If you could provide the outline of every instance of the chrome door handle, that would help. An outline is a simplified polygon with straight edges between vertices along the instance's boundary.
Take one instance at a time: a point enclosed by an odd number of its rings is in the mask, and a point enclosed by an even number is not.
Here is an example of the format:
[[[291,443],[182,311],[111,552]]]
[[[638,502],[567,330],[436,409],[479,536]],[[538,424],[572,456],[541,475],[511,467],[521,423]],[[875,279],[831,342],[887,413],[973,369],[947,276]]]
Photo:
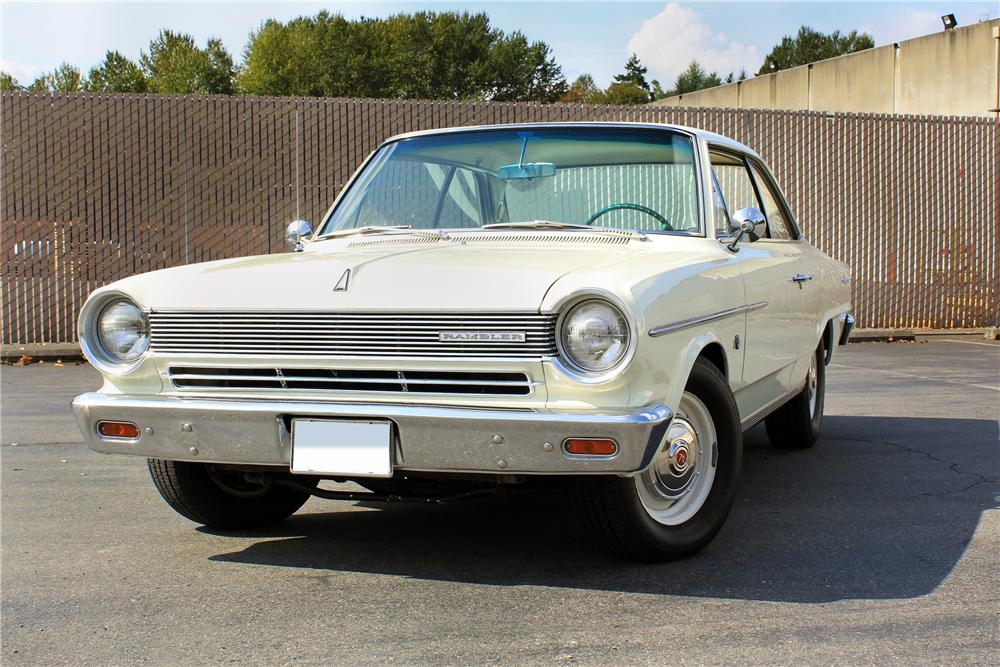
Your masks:
[[[813,278],[813,276],[809,274],[795,274],[791,279],[791,281],[795,282],[800,284]]]

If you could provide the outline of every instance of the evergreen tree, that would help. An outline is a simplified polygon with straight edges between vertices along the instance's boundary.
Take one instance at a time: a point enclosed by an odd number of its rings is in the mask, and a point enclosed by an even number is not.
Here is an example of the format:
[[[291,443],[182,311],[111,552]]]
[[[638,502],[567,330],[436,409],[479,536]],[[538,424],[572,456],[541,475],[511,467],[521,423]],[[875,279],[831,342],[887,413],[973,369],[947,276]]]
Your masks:
[[[843,35],[838,30],[828,35],[802,25],[795,36],[785,36],[766,56],[758,74],[765,74],[875,47],[872,35],[855,31]]]

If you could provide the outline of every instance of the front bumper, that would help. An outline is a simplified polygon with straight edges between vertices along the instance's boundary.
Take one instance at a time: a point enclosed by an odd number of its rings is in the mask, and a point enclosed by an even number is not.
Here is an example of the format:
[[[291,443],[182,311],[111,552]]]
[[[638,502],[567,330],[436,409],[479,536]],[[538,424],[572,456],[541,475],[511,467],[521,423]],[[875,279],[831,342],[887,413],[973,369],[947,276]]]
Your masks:
[[[851,313],[846,313],[840,317],[843,321],[843,324],[839,340],[839,345],[847,345],[855,323],[855,319]]]
[[[90,448],[102,453],[130,454],[153,458],[241,465],[290,466],[291,457],[290,418],[304,417],[336,419],[383,419],[393,423],[394,471],[554,474],[630,473],[645,468],[665,436],[672,414],[666,406],[654,405],[632,413],[582,413],[402,405],[253,400],[192,399],[153,396],[145,397],[89,393],[78,396],[72,403],[75,416]],[[605,458],[583,458],[565,454],[561,443],[572,438],[613,438],[619,445],[616,456]],[[105,438],[97,433],[97,423],[103,420],[132,422],[139,426],[140,436],[133,440]]]

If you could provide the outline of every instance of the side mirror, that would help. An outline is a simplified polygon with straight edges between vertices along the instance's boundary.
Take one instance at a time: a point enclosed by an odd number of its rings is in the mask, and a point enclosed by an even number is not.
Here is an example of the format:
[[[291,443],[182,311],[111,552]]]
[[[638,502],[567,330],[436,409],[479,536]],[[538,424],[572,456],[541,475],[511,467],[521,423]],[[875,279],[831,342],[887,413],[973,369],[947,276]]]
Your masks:
[[[295,252],[301,252],[303,249],[303,239],[308,238],[312,233],[312,226],[307,220],[298,219],[289,224],[286,231],[286,241],[293,246]]]
[[[757,209],[752,207],[749,207],[738,210],[733,216],[733,220],[730,226],[730,231],[735,233],[735,237],[727,246],[730,251],[737,251],[737,245],[744,235],[748,236],[750,242],[754,242],[760,239],[766,232],[766,219],[763,213]]]

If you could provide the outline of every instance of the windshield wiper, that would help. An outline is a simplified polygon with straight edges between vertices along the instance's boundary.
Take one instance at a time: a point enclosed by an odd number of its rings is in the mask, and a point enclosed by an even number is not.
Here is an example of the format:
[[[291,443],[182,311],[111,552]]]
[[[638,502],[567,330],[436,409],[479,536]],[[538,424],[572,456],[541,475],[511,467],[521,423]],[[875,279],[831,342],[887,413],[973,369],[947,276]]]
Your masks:
[[[562,228],[589,229],[594,229],[587,225],[560,222],[544,220],[533,220],[535,221],[491,223],[492,224],[481,225],[481,229],[496,229],[515,228],[538,229],[551,228],[555,229]]]
[[[641,239],[646,239],[645,232],[634,230],[625,230],[603,227],[597,227],[590,225],[541,220],[535,220],[524,222],[515,222],[493,223],[481,226],[482,229],[574,229],[616,234],[631,237],[637,237]]]
[[[394,232],[402,232],[422,236],[428,236],[438,238],[447,238],[447,234],[442,230],[435,231],[414,229],[409,225],[371,225],[366,226],[336,230],[320,236],[315,240],[320,240],[343,237],[354,235],[363,235]]]

